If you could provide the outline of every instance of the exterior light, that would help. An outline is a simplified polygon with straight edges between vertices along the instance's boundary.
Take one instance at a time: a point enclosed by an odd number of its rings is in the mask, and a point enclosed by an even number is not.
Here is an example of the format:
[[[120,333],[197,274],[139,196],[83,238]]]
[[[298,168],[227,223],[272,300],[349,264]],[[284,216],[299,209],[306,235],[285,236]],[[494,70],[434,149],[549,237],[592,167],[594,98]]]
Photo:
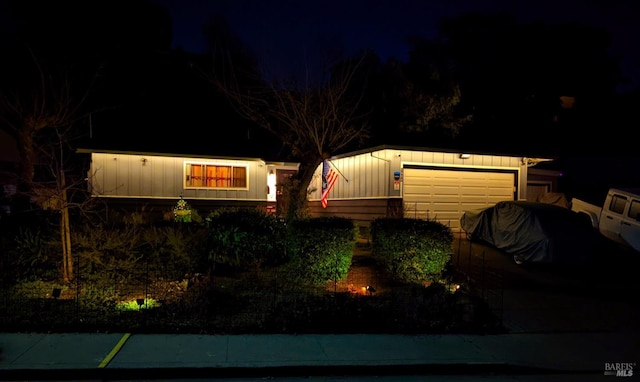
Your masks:
[[[459,158],[462,159],[468,159],[472,156],[469,154],[465,153],[461,153],[460,155],[459,153]]]

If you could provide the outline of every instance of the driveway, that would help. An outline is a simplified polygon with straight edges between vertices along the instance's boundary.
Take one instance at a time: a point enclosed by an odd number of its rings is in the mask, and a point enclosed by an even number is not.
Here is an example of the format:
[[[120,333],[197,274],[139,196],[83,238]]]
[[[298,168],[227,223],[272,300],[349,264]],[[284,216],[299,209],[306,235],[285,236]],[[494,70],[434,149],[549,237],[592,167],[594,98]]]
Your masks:
[[[467,277],[477,292],[483,295],[496,314],[500,316],[506,328],[511,332],[567,332],[586,331],[603,332],[640,330],[640,305],[639,300],[640,284],[636,276],[640,263],[640,255],[614,246],[607,242],[598,243],[593,260],[584,265],[533,264],[517,265],[508,254],[482,243],[470,242],[460,236],[455,239],[453,260],[454,268]]]

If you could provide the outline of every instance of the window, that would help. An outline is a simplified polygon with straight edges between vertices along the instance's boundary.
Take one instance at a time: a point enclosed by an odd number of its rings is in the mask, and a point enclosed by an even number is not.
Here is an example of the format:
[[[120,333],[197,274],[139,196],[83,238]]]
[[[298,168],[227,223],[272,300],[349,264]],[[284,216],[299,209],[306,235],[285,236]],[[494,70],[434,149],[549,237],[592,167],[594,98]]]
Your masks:
[[[610,203],[609,209],[613,212],[620,214],[624,212],[625,205],[626,207],[627,198],[619,195],[614,195]]]
[[[628,215],[629,217],[638,221],[640,221],[640,201],[634,200],[632,200]]]
[[[192,188],[228,188],[247,189],[247,167],[240,166],[190,163],[185,163],[185,186]]]

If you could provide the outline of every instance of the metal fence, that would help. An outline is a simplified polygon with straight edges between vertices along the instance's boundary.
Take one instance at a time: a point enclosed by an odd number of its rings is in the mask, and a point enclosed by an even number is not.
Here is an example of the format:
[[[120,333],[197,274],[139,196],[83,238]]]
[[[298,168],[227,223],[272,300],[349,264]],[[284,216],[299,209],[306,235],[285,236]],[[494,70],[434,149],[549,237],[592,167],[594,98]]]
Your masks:
[[[488,266],[486,247],[465,239],[461,233],[456,239],[454,247],[454,253],[452,257],[452,264],[455,271],[467,283],[469,291],[475,295],[483,299],[496,317],[502,324],[504,308],[504,274],[502,269]]]
[[[277,269],[265,269],[242,272],[214,269],[208,274],[187,275],[177,280],[164,279],[162,270],[155,269],[143,260],[128,270],[115,270],[107,276],[78,272],[74,280],[66,285],[40,280],[15,284],[9,281],[12,270],[5,267],[0,293],[0,323],[5,331],[139,331],[185,333],[290,333],[310,332],[327,333],[354,332],[443,332],[461,330],[487,330],[487,322],[475,322],[467,315],[473,302],[454,292],[457,281],[445,282],[440,289],[395,282],[364,253],[353,258],[351,269],[346,279],[328,282],[326,286],[309,286],[301,279]],[[483,253],[475,253],[471,242],[467,251],[461,250],[461,241],[452,260],[457,273],[464,276],[471,295],[481,297],[500,318],[502,308],[501,275],[485,270]],[[85,269],[81,259],[76,259],[75,270]]]

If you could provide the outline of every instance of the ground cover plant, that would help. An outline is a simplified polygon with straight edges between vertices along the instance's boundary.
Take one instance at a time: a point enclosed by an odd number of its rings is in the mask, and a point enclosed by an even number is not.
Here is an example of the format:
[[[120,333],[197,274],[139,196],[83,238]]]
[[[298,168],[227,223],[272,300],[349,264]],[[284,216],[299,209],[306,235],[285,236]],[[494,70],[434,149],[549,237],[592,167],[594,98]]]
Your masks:
[[[55,236],[42,226],[12,239],[3,235],[3,279],[0,309],[3,328],[9,331],[122,331],[225,334],[254,333],[425,333],[486,332],[502,331],[499,321],[482,300],[459,286],[451,269],[443,270],[440,278],[416,282],[401,281],[372,256],[372,241],[359,237],[350,222],[343,220],[311,220],[290,225],[294,230],[287,232],[285,222],[257,211],[237,210],[214,213],[199,224],[174,223],[150,224],[139,217],[124,219],[116,224],[84,224],[74,234],[77,278],[69,283],[61,283],[56,275]],[[280,240],[265,245],[268,237]]]

